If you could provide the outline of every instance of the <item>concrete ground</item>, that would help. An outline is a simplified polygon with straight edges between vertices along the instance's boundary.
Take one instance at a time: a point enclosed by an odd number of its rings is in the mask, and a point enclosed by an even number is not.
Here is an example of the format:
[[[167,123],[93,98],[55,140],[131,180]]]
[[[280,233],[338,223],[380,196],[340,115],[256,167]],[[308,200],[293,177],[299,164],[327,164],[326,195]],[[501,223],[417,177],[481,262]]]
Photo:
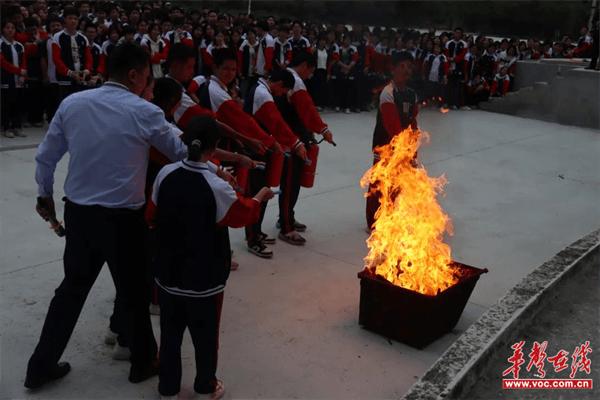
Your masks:
[[[370,146],[375,114],[325,114],[339,147],[322,146],[315,188],[302,191],[296,218],[309,226],[306,248],[296,248],[281,242],[274,246],[275,258],[267,262],[244,251],[242,230],[232,231],[232,244],[241,267],[229,280],[223,312],[219,375],[226,383],[229,398],[399,398],[465,329],[526,274],[574,240],[597,228],[600,221],[600,156],[600,132],[591,130],[479,111],[452,111],[446,114],[426,109],[420,116],[420,125],[431,134],[431,142],[418,153],[432,175],[446,174],[449,181],[442,205],[454,221],[455,235],[449,240],[456,260],[491,270],[480,280],[455,330],[421,351],[361,329],[357,324],[359,291],[358,273],[365,255],[364,202],[358,180],[371,163]],[[115,293],[107,269],[103,270],[89,297],[63,359],[71,362],[73,370],[65,379],[35,394],[22,389],[26,363],[37,341],[50,298],[61,277],[63,244],[33,211],[36,189],[33,178],[35,149],[0,151],[0,300],[1,342],[0,351],[0,398],[63,399],[114,398],[157,398],[155,378],[138,386],[127,383],[127,363],[110,360],[111,349],[102,343]],[[191,343],[186,335],[183,351],[184,377],[182,398],[190,398],[194,371]],[[270,204],[264,230],[275,235],[276,202]],[[57,169],[55,199],[59,199],[67,164],[63,161]],[[14,146],[19,138],[8,143]]]

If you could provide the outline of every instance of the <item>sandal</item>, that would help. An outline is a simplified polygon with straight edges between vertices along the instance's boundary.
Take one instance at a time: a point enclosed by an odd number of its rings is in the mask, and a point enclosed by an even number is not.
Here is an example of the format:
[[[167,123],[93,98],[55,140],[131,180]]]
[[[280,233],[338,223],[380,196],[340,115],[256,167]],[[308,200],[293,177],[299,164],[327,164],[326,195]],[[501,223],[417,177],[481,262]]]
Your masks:
[[[248,251],[253,254],[257,255],[258,257],[265,258],[272,258],[273,254],[273,252],[267,248],[264,244],[260,243],[259,243],[252,245],[248,245]]]
[[[305,239],[296,231],[292,231],[285,234],[281,231],[278,236],[280,240],[282,240],[288,243],[293,245],[300,246],[304,245],[306,243],[306,239]]]

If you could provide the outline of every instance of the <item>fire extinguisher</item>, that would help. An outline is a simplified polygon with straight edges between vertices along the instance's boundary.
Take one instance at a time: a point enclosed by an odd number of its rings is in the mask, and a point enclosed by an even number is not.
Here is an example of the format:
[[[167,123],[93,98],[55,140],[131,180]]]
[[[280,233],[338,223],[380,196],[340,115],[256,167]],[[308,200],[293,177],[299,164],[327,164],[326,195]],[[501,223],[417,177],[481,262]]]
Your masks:
[[[238,186],[236,190],[242,193],[246,193],[247,189],[248,179],[249,169],[245,167],[237,166],[236,169],[236,179]]]
[[[315,178],[319,149],[318,143],[310,143],[307,150],[307,157],[301,171],[300,183],[302,187],[309,188],[313,188]]]
[[[276,187],[280,185],[284,161],[284,153],[280,152],[271,152],[267,163],[266,172],[266,182],[267,186],[272,187]]]

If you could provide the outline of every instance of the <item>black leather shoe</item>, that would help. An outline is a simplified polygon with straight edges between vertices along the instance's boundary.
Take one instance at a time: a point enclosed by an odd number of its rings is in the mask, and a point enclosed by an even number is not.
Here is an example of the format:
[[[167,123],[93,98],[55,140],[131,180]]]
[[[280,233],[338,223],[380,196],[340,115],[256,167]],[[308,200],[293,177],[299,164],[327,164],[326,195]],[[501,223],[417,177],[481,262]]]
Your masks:
[[[132,383],[139,383],[144,381],[158,374],[159,370],[158,360],[155,360],[150,364],[143,367],[134,367],[133,364],[130,369],[129,380]]]
[[[31,389],[36,389],[40,387],[49,382],[62,378],[70,372],[71,368],[70,364],[67,362],[60,362],[53,368],[44,376],[38,377],[27,376],[24,383],[24,387]]]

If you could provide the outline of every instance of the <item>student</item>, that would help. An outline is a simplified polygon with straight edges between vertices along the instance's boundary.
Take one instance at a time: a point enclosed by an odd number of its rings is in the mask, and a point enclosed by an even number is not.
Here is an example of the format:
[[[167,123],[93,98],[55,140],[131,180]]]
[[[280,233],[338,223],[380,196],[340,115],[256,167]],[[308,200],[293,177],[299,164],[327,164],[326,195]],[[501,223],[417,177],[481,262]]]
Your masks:
[[[186,92],[183,84],[189,81],[193,75],[195,58],[193,49],[186,45],[179,43],[171,47],[167,61],[169,68],[168,78],[173,80],[179,85],[181,92],[181,100],[173,114],[173,120],[180,129],[185,129],[186,125],[194,116],[203,115],[209,115],[214,118],[217,117],[208,106],[201,106],[193,99],[194,95]],[[258,139],[246,136],[233,129],[222,121],[218,121],[222,134],[227,137],[239,141],[250,149],[259,154],[264,154],[266,147]],[[222,150],[218,150],[218,159],[222,161],[230,161],[248,167],[252,167],[255,165],[250,158],[241,154],[236,154]],[[194,78],[192,82],[199,79]]]
[[[46,29],[49,34],[48,39],[44,41],[41,51],[42,74],[45,74],[43,79],[45,86],[44,90],[45,92],[45,110],[47,122],[50,123],[60,102],[60,93],[56,73],[56,67],[52,58],[53,36],[62,30],[63,26],[59,17],[55,15],[50,15],[46,24]]]
[[[298,21],[294,21],[292,25],[292,36],[288,40],[289,47],[291,52],[290,57],[292,58],[301,52],[306,52],[310,54],[312,53],[312,48],[308,39],[302,35],[302,23]]]
[[[27,58],[24,57],[25,49],[23,45],[15,40],[15,26],[13,22],[7,21],[2,21],[2,35],[0,38],[1,92],[2,134],[7,138],[22,137],[27,136],[22,132],[21,111],[22,93],[23,89],[24,79],[27,75]]]
[[[52,56],[56,69],[57,78],[61,89],[61,100],[70,94],[83,89],[82,84],[90,74],[92,63],[92,56],[87,38],[80,32],[77,31],[77,26],[79,19],[79,15],[77,9],[73,7],[66,7],[63,13],[64,23],[64,29],[53,36]]]
[[[463,32],[462,28],[455,28],[453,39],[446,43],[446,55],[450,64],[448,82],[448,94],[447,98],[448,104],[452,109],[457,109],[461,107],[463,102],[464,80],[464,58],[467,51],[467,44],[463,39],[462,41]]]
[[[273,69],[285,69],[288,65],[291,58],[291,46],[288,41],[289,35],[289,29],[287,25],[283,24],[279,26],[277,38],[275,39],[274,46]]]
[[[88,85],[92,87],[103,83],[106,67],[106,56],[103,52],[101,46],[95,41],[97,37],[97,26],[92,23],[86,24],[85,35],[90,45],[90,50],[92,57],[92,66],[90,72],[90,78]]]
[[[105,57],[109,57],[111,53],[118,44],[120,39],[120,26],[117,24],[112,24],[108,29],[108,37],[102,44],[102,50],[105,55]]]
[[[476,72],[471,80],[467,84],[467,105],[472,107],[479,108],[479,103],[483,101],[488,101],[490,94],[490,87],[486,80],[477,72]]]
[[[141,40],[140,45],[146,49],[150,53],[152,66],[152,73],[154,78],[157,79],[164,76],[162,68],[164,62],[166,61],[168,53],[168,48],[165,43],[160,37],[160,26],[154,22],[149,28],[149,33]]]
[[[322,120],[304,84],[304,80],[309,79],[314,72],[316,65],[315,57],[307,52],[299,52],[294,58],[287,70],[294,76],[294,86],[287,96],[281,96],[276,99],[276,104],[284,119],[293,132],[306,143],[313,141],[313,133],[321,134],[328,143],[333,143],[333,135],[326,124]],[[306,231],[307,227],[296,220],[294,210],[300,191],[300,174],[304,161],[295,155],[293,155],[285,161],[282,173],[281,190],[279,197],[279,218],[277,226],[280,230],[278,238],[292,245],[304,245],[307,240],[298,233]]]
[[[425,60],[423,67],[423,78],[426,83],[426,100],[440,104],[444,103],[443,97],[445,96],[444,89],[448,82],[448,73],[449,67],[447,59],[445,55],[441,53],[441,48],[440,44],[435,44],[433,47],[433,52]]]
[[[231,264],[231,251],[227,227],[240,227],[256,222],[260,212],[261,203],[273,197],[273,192],[265,187],[252,198],[238,197],[230,185],[222,180],[209,170],[207,163],[216,149],[220,135],[215,120],[207,116],[193,118],[184,132],[184,142],[188,144],[188,156],[186,160],[165,166],[158,174],[152,194],[152,201],[147,214],[157,233],[157,246],[155,282],[159,287],[161,337],[158,392],[163,396],[176,396],[180,389],[182,371],[181,364],[181,345],[185,328],[189,329],[195,349],[196,373],[193,390],[200,394],[209,394],[212,399],[221,399],[225,391],[223,383],[216,378],[220,316],[223,302],[223,295]]]
[[[380,147],[389,143],[393,137],[409,127],[417,129],[418,100],[416,92],[407,86],[409,80],[412,73],[413,63],[413,56],[407,52],[397,52],[392,58],[392,80],[382,91],[380,97],[376,124],[373,136],[372,148]],[[379,206],[379,193],[370,193],[366,201],[366,210],[367,230],[371,230],[375,221],[375,214]],[[377,163],[379,158],[375,155],[373,164]]]
[[[505,95],[509,91],[510,85],[510,77],[508,73],[508,69],[506,66],[502,66],[498,74],[496,74],[493,80],[491,87],[491,91],[490,95],[492,96],[501,97]]]
[[[259,43],[256,38],[256,34],[253,29],[249,29],[246,34],[246,38],[242,43],[238,50],[237,54],[238,60],[237,64],[238,70],[238,74],[240,77],[240,88],[241,96],[243,99],[249,88],[255,84],[258,78],[257,67],[257,60],[259,49]]]
[[[47,33],[39,29],[39,21],[35,18],[30,17],[23,20],[27,31],[27,38],[24,44],[25,49],[24,54],[24,58],[26,58],[27,72],[27,77],[25,81],[25,94],[27,102],[22,105],[26,108],[27,122],[35,127],[43,127],[44,96],[42,64],[42,55],[44,44],[44,40],[48,37]]]
[[[272,68],[273,64],[273,58],[275,41],[269,32],[269,24],[265,21],[261,21],[256,25],[257,36],[259,43],[259,47],[257,56],[256,69],[257,74],[260,76],[267,77]]]
[[[244,110],[252,116],[266,132],[273,136],[285,151],[291,151],[304,161],[306,157],[306,147],[290,129],[276,107],[273,96],[285,96],[294,86],[294,77],[288,70],[274,70],[268,78],[259,78],[258,82],[251,88],[245,100]],[[264,203],[257,223],[246,227],[246,236],[248,251],[260,257],[271,258],[273,254],[265,245],[275,243],[275,239],[267,236],[262,230],[262,223],[266,209],[266,203]],[[248,184],[248,193],[252,195],[258,192],[266,183],[266,172],[256,169],[249,171]],[[264,161],[269,161],[266,156]]]
[[[229,126],[234,130],[241,133],[245,137],[259,140],[265,148],[270,148],[275,151],[282,151],[274,138],[264,132],[256,122],[248,115],[243,110],[241,106],[232,96],[230,92],[230,86],[235,79],[237,70],[237,58],[233,49],[220,49],[214,51],[214,73],[206,83],[201,86],[198,92],[198,97],[200,101],[200,106],[213,112],[218,120]]]
[[[359,56],[357,48],[351,44],[350,34],[346,34],[342,40],[342,44],[339,48],[339,57],[332,67],[332,79],[336,82],[333,87],[335,100],[335,110],[339,112],[341,108],[347,114],[357,109],[356,71],[356,65],[359,60]]]
[[[328,104],[328,81],[331,71],[331,64],[339,58],[339,52],[337,46],[332,51],[328,50],[325,36],[321,36],[318,41],[318,44],[314,52],[317,58],[317,64],[314,75],[307,83],[311,97],[313,98],[318,111],[322,111]]]

